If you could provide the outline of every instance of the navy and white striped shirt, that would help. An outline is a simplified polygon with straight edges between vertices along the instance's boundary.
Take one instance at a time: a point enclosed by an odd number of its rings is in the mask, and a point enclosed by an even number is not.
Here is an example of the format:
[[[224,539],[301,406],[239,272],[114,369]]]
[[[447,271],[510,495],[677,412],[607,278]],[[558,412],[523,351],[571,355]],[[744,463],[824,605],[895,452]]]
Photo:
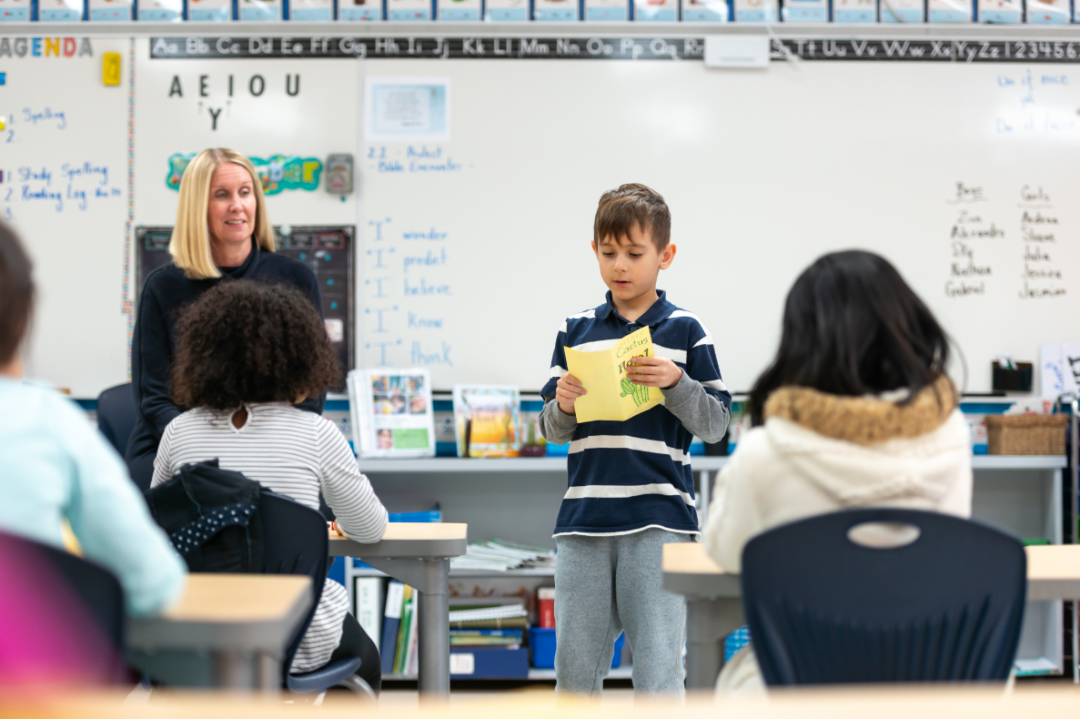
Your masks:
[[[631,332],[649,325],[656,356],[669,358],[683,370],[683,378],[672,388],[663,390],[664,402],[624,422],[597,421],[578,424],[575,418],[562,413],[555,402],[548,402],[541,417],[541,428],[549,441],[570,441],[568,462],[569,486],[558,515],[555,534],[615,535],[631,533],[654,527],[682,533],[699,532],[689,448],[695,433],[707,441],[718,441],[726,431],[732,399],[722,381],[711,336],[695,314],[676,308],[660,290],[658,300],[633,323],[619,315],[608,292],[605,305],[568,317],[558,335],[552,361],[551,374],[541,393],[546,398],[555,397],[557,380],[566,373],[565,347],[586,351],[604,350]]]

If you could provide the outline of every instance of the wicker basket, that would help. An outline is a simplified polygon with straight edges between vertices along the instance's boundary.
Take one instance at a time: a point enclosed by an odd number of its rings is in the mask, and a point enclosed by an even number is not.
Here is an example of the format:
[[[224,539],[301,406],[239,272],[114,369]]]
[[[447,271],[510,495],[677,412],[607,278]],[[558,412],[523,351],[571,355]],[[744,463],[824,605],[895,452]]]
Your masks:
[[[1065,451],[1066,428],[1069,418],[1066,414],[1046,415],[999,415],[992,415],[985,417],[988,433],[988,452],[992,455],[1063,455]]]

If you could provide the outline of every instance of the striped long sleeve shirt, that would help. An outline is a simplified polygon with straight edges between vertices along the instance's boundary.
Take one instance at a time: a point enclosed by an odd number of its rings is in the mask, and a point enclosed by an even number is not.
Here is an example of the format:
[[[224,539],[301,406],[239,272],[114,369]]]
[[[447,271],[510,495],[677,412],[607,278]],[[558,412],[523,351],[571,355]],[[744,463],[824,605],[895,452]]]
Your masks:
[[[152,486],[160,485],[175,475],[183,464],[218,458],[220,468],[236,471],[274,491],[318,511],[320,489],[343,532],[356,541],[368,543],[380,540],[387,526],[387,512],[358,466],[348,443],[330,420],[283,403],[247,404],[248,419],[239,430],[231,423],[232,412],[198,408],[181,414],[166,426],[155,462]],[[315,614],[289,670],[294,673],[308,672],[325,665],[341,639],[344,617],[348,609],[347,591],[340,583],[327,579]]]
[[[720,441],[728,425],[731,397],[722,381],[711,336],[695,314],[676,308],[661,290],[657,301],[633,323],[618,315],[609,292],[605,304],[567,318],[557,336],[549,379],[540,393],[549,400],[555,396],[557,380],[567,373],[565,347],[592,352],[612,347],[621,338],[645,326],[649,326],[656,356],[670,358],[684,372],[676,386],[663,390],[664,402],[624,422],[598,421],[579,424],[573,416],[562,413],[556,401],[547,401],[539,421],[544,438],[559,444],[570,440],[568,463],[568,487],[557,518],[555,534],[610,535],[627,534],[654,527],[682,533],[699,533],[689,449],[694,434],[709,442]]]

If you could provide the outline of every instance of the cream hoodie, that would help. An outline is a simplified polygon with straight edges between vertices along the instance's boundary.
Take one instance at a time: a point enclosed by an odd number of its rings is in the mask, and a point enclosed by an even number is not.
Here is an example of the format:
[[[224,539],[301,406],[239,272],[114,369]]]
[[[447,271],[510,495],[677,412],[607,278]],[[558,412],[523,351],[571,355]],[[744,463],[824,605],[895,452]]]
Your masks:
[[[959,410],[955,387],[944,377],[905,406],[897,405],[893,398],[839,397],[800,387],[782,387],[771,394],[764,407],[765,425],[751,430],[740,441],[730,463],[719,475],[704,534],[705,551],[729,572],[740,572],[742,549],[752,537],[771,528],[806,517],[853,507],[886,506],[933,510],[968,518],[971,513],[972,473],[969,427]],[[721,672],[719,689],[744,689],[762,686],[751,652],[740,652]]]

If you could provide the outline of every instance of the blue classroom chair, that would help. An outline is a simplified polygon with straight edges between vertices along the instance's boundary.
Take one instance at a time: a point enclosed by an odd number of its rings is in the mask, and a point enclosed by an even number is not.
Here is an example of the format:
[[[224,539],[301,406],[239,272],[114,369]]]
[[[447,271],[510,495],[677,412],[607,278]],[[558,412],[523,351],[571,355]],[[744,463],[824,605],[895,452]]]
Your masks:
[[[807,684],[1006,680],[1015,661],[1026,597],[1026,556],[1020,541],[990,527],[949,515],[905,509],[876,508],[842,511],[790,523],[757,536],[746,545],[742,559],[743,603],[756,656],[764,679],[769,686]],[[899,547],[873,548],[854,543],[847,534],[855,526],[876,521],[917,526],[919,533],[915,541]]]
[[[125,456],[126,448],[137,420],[137,413],[131,383],[126,383],[103,390],[97,399],[97,421],[99,429],[121,457]]]
[[[290,499],[264,490],[259,497],[258,518],[262,525],[263,560],[264,572],[270,574],[304,574],[311,578],[314,591],[312,608],[284,655],[282,666],[284,688],[295,693],[319,693],[341,684],[357,694],[374,699],[372,688],[354,673],[361,667],[361,659],[356,657],[339,660],[314,671],[296,675],[290,674],[288,669],[309,626],[319,602],[329,567],[329,541],[326,521],[321,514]]]

